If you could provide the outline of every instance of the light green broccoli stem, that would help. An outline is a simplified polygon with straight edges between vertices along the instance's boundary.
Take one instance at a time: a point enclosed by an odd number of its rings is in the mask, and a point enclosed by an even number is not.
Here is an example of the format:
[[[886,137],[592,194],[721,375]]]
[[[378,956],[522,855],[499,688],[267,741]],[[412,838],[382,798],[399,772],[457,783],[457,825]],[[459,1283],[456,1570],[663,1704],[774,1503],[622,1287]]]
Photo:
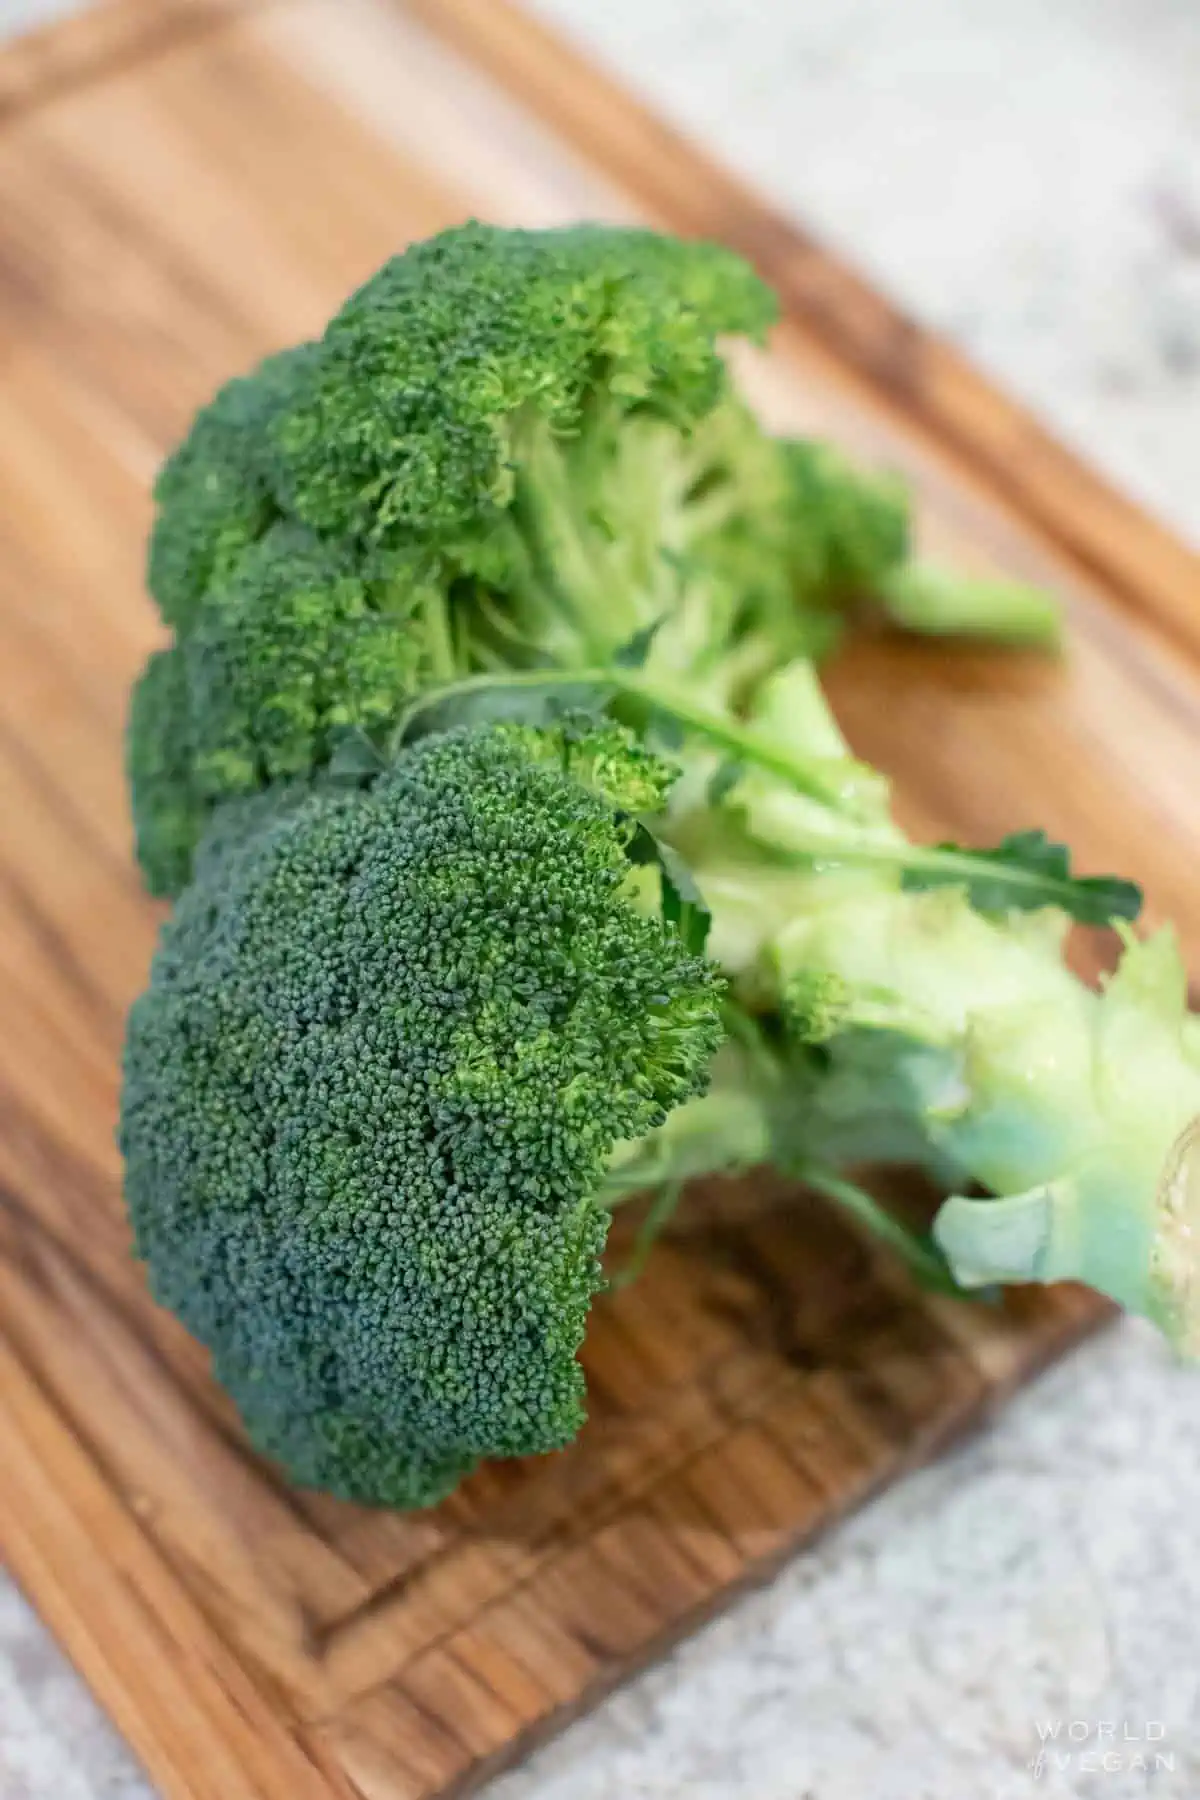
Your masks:
[[[988,1200],[956,1195],[945,1201],[935,1223],[936,1239],[960,1279],[967,1287],[994,1282],[1079,1280],[1154,1322],[1182,1354],[1200,1357],[1200,1071],[1183,1061],[1177,1045],[1164,1040],[1157,1048],[1155,1081],[1139,1095],[1139,1107],[1097,1106],[1090,1119],[1092,1140],[1062,1175],[1047,1179],[1039,1172],[1029,1187]],[[986,1179],[986,1157],[980,1159],[980,1178]]]
[[[1062,621],[1059,607],[1045,591],[1028,584],[998,579],[970,579],[948,570],[915,561],[895,568],[879,578],[874,590],[887,616],[902,628],[927,635],[980,639],[1014,648],[1056,650],[1061,644]]]
[[[987,886],[992,915],[976,910],[969,897],[989,858],[960,850],[915,848],[884,815],[871,826],[849,823],[765,781],[743,798],[743,817],[756,840],[800,857],[796,875],[773,906],[790,914],[767,948],[785,1009],[805,1015],[813,1039],[844,1046],[866,1037],[884,1042],[887,1085],[902,1095],[933,1159],[992,1190],[993,1198],[950,1197],[935,1222],[936,1242],[963,1285],[1076,1278],[1155,1321],[1178,1347],[1200,1353],[1200,1216],[1191,1129],[1200,1112],[1200,1067],[1180,956],[1170,933],[1141,942],[1122,924],[1126,951],[1119,971],[1099,994],[1078,981],[1062,959],[1067,916],[1050,905],[1029,909],[1037,872],[1014,864],[997,890]],[[796,748],[834,748],[818,685],[784,676],[769,688],[756,720]],[[939,879],[932,891],[906,891],[902,876]],[[1044,898],[1057,899],[1057,878],[1052,872]]]
[[[776,778],[745,810],[753,815],[752,836],[806,865],[878,865],[898,876],[907,870],[948,881],[986,880],[995,887],[1012,889],[1027,905],[1029,889],[1045,888],[1020,867],[1004,867],[968,850],[911,845],[887,814],[887,783],[873,769],[852,759],[825,701],[813,665],[798,660],[764,682],[749,722],[700,699],[657,671],[599,665],[566,671],[542,669],[471,676],[432,691],[408,707],[397,728],[397,741],[406,741],[436,727],[449,705],[460,720],[473,699],[479,703],[479,717],[495,717],[498,700],[511,699],[515,717],[542,693],[550,700],[568,695],[577,702],[618,699],[631,704],[641,723],[667,722],[723,757],[733,779],[755,772]]]
[[[834,1040],[840,1049],[826,1078],[802,1099],[797,1136],[823,1162],[904,1151],[904,1116],[927,1149],[919,1159],[992,1189],[994,1198],[951,1197],[938,1215],[935,1242],[962,1284],[1078,1279],[1156,1322],[1179,1348],[1200,1355],[1200,1180],[1194,1123],[1200,1116],[1200,1064],[1180,957],[1169,933],[1141,942],[1124,925],[1125,955],[1119,971],[1099,994],[1078,981],[1062,959],[1067,916],[1055,907],[1064,878],[976,852],[911,846],[888,815],[885,789],[862,781],[811,669],[797,664],[765,684],[748,723],[713,731],[702,717],[692,727],[755,772],[729,795],[754,844],[795,863],[791,871],[705,859],[703,835],[687,848],[714,913],[712,944],[747,991],[808,1014],[808,1041]],[[865,1036],[887,1046],[876,1068],[841,1047]],[[854,1120],[861,1153],[851,1146],[836,1114]],[[990,913],[978,911],[970,896],[986,883]]]
[[[895,621],[918,632],[986,638],[1005,644],[1054,645],[1059,615],[1050,597],[1014,582],[968,580],[907,562],[909,499],[896,478],[858,471],[829,445],[776,440],[765,434],[741,401],[729,392],[684,431],[669,417],[629,410],[620,397],[602,389],[586,402],[577,425],[565,432],[531,404],[515,415],[507,430],[513,492],[496,540],[504,567],[502,600],[489,596],[484,562],[475,666],[510,667],[548,658],[563,666],[605,662],[643,633],[647,668],[676,679],[716,706],[729,705],[796,655],[813,653],[836,637],[839,614],[859,599],[872,596]]]
[[[957,1287],[942,1253],[928,1236],[908,1228],[868,1193],[822,1160],[822,1133],[813,1116],[806,1123],[804,1086],[786,1060],[768,1046],[752,1019],[731,1005],[725,1017],[730,1036],[714,1061],[710,1091],[675,1109],[655,1133],[615,1148],[599,1199],[612,1209],[649,1192],[651,1200],[637,1234],[630,1259],[613,1279],[622,1286],[641,1271],[652,1245],[672,1219],[686,1182],[708,1176],[738,1176],[767,1164],[779,1168],[845,1212],[859,1228],[887,1246],[924,1285],[951,1292]]]
[[[902,1224],[864,1188],[817,1165],[800,1165],[797,1171],[808,1187],[843,1210],[863,1228],[887,1246],[925,1286],[944,1291],[954,1292],[956,1283],[945,1260],[935,1245],[929,1244]]]
[[[710,548],[738,513],[743,493],[722,469],[728,414],[740,422],[744,409],[729,397],[685,433],[672,421],[649,413],[633,416],[619,399],[604,391],[589,401],[577,428],[567,434],[530,406],[510,426],[513,490],[510,511],[498,529],[498,545],[506,561],[504,599],[493,605],[484,591],[478,598],[482,620],[476,659],[501,668],[530,651],[566,666],[604,662],[642,632],[654,634],[647,651],[657,666],[694,678],[708,671],[719,689],[721,664],[734,636],[742,596],[718,578]],[[760,457],[769,475],[773,441],[742,426],[737,449],[742,458]]]

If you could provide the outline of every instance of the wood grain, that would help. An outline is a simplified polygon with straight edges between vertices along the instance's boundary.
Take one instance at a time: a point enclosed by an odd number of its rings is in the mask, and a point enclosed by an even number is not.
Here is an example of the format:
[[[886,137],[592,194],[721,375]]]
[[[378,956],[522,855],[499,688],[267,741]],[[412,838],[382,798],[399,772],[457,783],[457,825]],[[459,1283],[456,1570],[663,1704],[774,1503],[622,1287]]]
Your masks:
[[[5,46],[0,58],[0,125],[31,106],[39,105],[82,84],[101,79],[209,28],[252,6],[270,4],[272,0],[154,0],[103,0],[79,13],[26,34]]]
[[[1073,653],[1063,668],[870,641],[833,671],[835,702],[857,748],[895,774],[900,809],[917,830],[985,839],[1034,821],[1076,842],[1083,865],[1134,871],[1200,964],[1200,909],[1192,896],[1200,839],[1200,665],[1195,561],[1051,446],[1044,487],[1008,463],[1031,443],[1019,414],[925,338],[901,381],[878,345],[908,328],[811,248],[787,265],[788,228],[496,0],[300,0],[170,8],[124,0],[0,65],[0,93],[19,96],[0,142],[0,800],[7,823],[0,855],[0,1461],[0,1540],[7,1558],[168,1794],[188,1800],[424,1800],[482,1779],[879,1487],[930,1455],[1098,1321],[1104,1309],[1074,1290],[1014,1294],[1002,1309],[931,1300],[816,1202],[774,1180],[699,1189],[639,1284],[600,1302],[586,1352],[592,1416],[578,1446],[559,1457],[486,1469],[440,1509],[402,1518],[291,1490],[251,1454],[196,1345],[150,1302],[128,1248],[113,1137],[122,1013],[143,977],[159,915],[141,896],[130,862],[119,753],[126,689],[157,630],[140,581],[154,467],[216,384],[270,349],[316,330],[349,288],[407,240],[472,213],[544,224],[593,214],[723,232],[783,281],[789,316],[770,354],[744,360],[745,386],[773,424],[827,431],[914,479],[928,545],[972,567],[1007,570],[1057,586],[1072,617]]]

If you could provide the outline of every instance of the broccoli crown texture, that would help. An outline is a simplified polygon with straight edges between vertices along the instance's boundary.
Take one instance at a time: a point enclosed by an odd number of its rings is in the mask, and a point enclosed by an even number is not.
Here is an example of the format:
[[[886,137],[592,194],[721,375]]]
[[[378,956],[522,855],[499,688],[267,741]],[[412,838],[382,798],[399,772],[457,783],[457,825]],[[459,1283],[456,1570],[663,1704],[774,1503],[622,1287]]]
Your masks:
[[[458,543],[496,515],[513,494],[513,435],[534,414],[565,434],[576,430],[591,394],[599,388],[622,410],[657,409],[684,426],[706,415],[724,390],[725,370],[713,340],[721,333],[760,335],[775,315],[774,297],[740,258],[714,245],[678,241],[651,232],[593,226],[542,232],[511,232],[471,223],[414,246],[386,265],[345,304],[268,425],[273,482],[282,506],[319,532],[363,544]]]
[[[152,657],[135,690],[130,722],[128,754],[138,847],[147,884],[155,893],[174,894],[183,884],[212,805],[229,796],[253,792],[273,781],[307,776],[327,763],[341,732],[371,732],[387,724],[426,677],[421,633],[411,623],[423,597],[422,585],[378,561],[359,568],[342,548],[325,544],[295,523],[278,521],[240,555],[224,583],[214,589],[189,632]]]
[[[595,1197],[615,1145],[660,1127],[670,1109],[702,1091],[721,1037],[721,983],[631,880],[623,780],[615,734],[496,725],[431,736],[363,787],[296,788],[223,808],[161,943],[149,987],[130,1015],[121,1131],[132,1223],[156,1293],[213,1352],[215,1372],[239,1405],[255,1442],[297,1478],[349,1497],[407,1507],[434,1502],[483,1456],[542,1452],[569,1442],[582,1420],[584,1379],[577,1360],[609,1218]],[[629,776],[638,795],[649,780],[642,753]]]
[[[324,768],[347,730],[384,742],[416,691],[482,672],[602,664],[638,645],[651,667],[722,705],[738,705],[771,670],[832,645],[847,607],[864,598],[914,629],[1052,642],[1055,614],[1043,597],[1004,583],[967,583],[908,564],[908,499],[895,478],[857,471],[829,445],[771,437],[733,390],[720,348],[729,335],[761,336],[774,315],[775,299],[743,260],[722,247],[612,226],[524,232],[471,223],[407,248],[350,297],[318,341],[280,353],[220,391],[160,473],[148,582],[174,638],[174,670],[151,674],[131,713],[128,759],[140,862],[154,892],[178,892],[211,809],[229,796]]]

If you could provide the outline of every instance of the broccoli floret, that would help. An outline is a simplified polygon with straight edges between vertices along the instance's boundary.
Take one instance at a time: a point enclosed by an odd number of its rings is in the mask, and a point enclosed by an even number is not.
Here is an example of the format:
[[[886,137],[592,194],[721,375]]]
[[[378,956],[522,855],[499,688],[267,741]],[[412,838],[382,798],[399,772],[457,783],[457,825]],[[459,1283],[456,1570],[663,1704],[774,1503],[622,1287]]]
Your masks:
[[[662,813],[680,772],[677,766],[649,749],[618,724],[603,718],[568,715],[548,730],[527,733],[523,741],[528,755],[553,761],[618,813],[629,815]]]
[[[189,722],[197,747],[192,770],[198,788],[211,800],[257,788],[272,780],[305,775],[327,763],[338,733],[356,729],[368,733],[393,719],[399,705],[428,679],[420,631],[413,626],[422,598],[419,576],[411,569],[363,573],[339,547],[325,545],[302,527],[278,522],[241,558],[231,579],[211,595],[204,617],[179,647],[187,673]]]
[[[362,545],[470,542],[501,517],[513,498],[528,435],[576,436],[598,398],[617,415],[639,411],[686,428],[705,416],[725,390],[725,369],[714,345],[718,333],[761,335],[776,313],[773,297],[741,259],[714,245],[681,242],[645,231],[589,226],[546,232],[511,232],[473,223],[412,247],[380,270],[337,314],[287,403],[268,424],[274,483],[284,508],[320,532]]]
[[[812,440],[794,440],[783,445],[790,493],[790,565],[795,583],[806,596],[814,616],[813,643],[818,653],[836,637],[847,604],[874,605],[886,620],[911,632],[1052,652],[1060,643],[1061,619],[1057,604],[1044,590],[1013,580],[969,577],[913,558],[911,507],[904,482],[893,473],[858,470],[834,445]],[[825,619],[826,639],[817,636],[816,619]]]
[[[815,593],[868,595],[885,573],[904,563],[909,553],[910,511],[905,485],[894,474],[859,472],[835,446],[812,440],[793,440],[784,444],[797,563],[808,568],[808,586]]]
[[[242,553],[262,536],[279,513],[266,469],[266,426],[311,354],[306,346],[269,357],[252,376],[231,380],[196,418],[185,440],[164,464],[155,483],[156,518],[150,541],[147,583],[166,624],[185,630],[200,610],[207,594],[234,570]]]
[[[126,754],[137,855],[146,887],[156,898],[177,895],[189,877],[196,844],[203,830],[209,809],[195,782],[187,676],[178,646],[153,651],[132,693]]]
[[[173,793],[164,756],[133,741],[129,757],[138,814],[177,820],[175,855],[146,873],[169,892],[183,882],[207,804],[277,777],[320,769],[339,725],[385,733],[418,682],[440,681],[506,662],[576,661],[612,651],[675,604],[693,536],[718,536],[728,497],[692,497],[706,481],[727,481],[728,433],[699,431],[710,414],[735,407],[715,340],[724,333],[763,334],[775,301],[745,263],[722,248],[613,227],[520,233],[472,224],[413,247],[389,263],[342,308],[320,341],[274,357],[218,394],[160,475],[148,582],[185,655],[170,763],[182,792]],[[706,614],[688,620],[687,643],[710,657],[729,625]],[[770,459],[776,452],[745,414],[736,435]],[[143,708],[130,721],[134,741],[149,729]],[[161,771],[143,792],[143,768]]]
[[[157,1295],[212,1350],[216,1374],[238,1403],[255,1442],[297,1478],[361,1500],[411,1507],[434,1502],[482,1457],[524,1455],[568,1443],[583,1419],[583,1378],[577,1359],[610,1215],[597,1197],[614,1147],[638,1141],[704,1087],[721,1038],[721,980],[630,883],[627,818],[604,799],[617,758],[614,735],[496,725],[430,737],[364,786],[290,792],[281,809],[258,797],[223,809],[159,948],[149,988],[130,1015],[121,1134],[135,1239]],[[645,785],[642,753],[632,762],[635,789]]]
[[[306,777],[326,766],[344,733],[369,733],[385,725],[430,676],[422,657],[425,639],[414,623],[425,594],[419,572],[382,559],[364,576],[345,553],[291,522],[275,521],[260,540],[244,549],[227,581],[214,589],[190,632],[153,657],[135,694],[127,739],[139,858],[151,892],[176,894],[189,876],[192,856],[213,807],[227,797],[256,791],[272,781]]]
[[[1022,634],[1031,609],[972,599],[949,582],[904,585],[908,503],[893,479],[859,474],[827,446],[771,438],[733,391],[719,345],[729,335],[761,337],[774,317],[775,300],[746,263],[722,247],[607,226],[523,233],[470,223],[408,248],[353,294],[318,341],[275,356],[219,393],[160,475],[148,580],[188,670],[169,757],[131,745],[135,806],[152,842],[157,812],[174,821],[174,858],[146,870],[159,889],[178,889],[209,804],[275,778],[323,768],[341,725],[385,739],[417,686],[493,670],[603,663],[641,640],[650,666],[720,703],[738,702],[765,673],[833,643],[840,611],[873,591],[897,617],[945,631],[960,614],[970,629]],[[139,711],[129,727],[135,740],[149,727]],[[151,791],[142,792],[142,768],[158,769]]]

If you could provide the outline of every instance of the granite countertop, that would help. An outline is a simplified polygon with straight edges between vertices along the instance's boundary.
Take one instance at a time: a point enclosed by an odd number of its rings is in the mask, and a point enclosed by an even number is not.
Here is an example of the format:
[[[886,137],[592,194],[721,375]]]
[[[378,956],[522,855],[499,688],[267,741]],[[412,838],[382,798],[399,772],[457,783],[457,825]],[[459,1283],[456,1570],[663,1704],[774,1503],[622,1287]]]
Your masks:
[[[1127,1325],[1087,1347],[1017,1400],[992,1428],[870,1507],[490,1790],[498,1800],[823,1800],[1023,1800],[1026,1795],[1193,1796],[1200,1792],[1200,1391],[1147,1332]],[[838,0],[534,0],[546,17],[580,33],[656,102],[972,353],[1119,482],[1200,542],[1200,10],[1188,0]],[[148,1800],[148,1785],[22,1599],[0,1578],[0,1800]],[[67,9],[70,0],[0,0],[0,32]],[[1108,1770],[1087,1767],[1101,1720],[1115,1725]],[[1136,1763],[1157,1753],[1168,1766],[1148,1783]],[[1039,1776],[1040,1734],[1062,1720]],[[1067,1721],[1093,1735],[1069,1744]]]

